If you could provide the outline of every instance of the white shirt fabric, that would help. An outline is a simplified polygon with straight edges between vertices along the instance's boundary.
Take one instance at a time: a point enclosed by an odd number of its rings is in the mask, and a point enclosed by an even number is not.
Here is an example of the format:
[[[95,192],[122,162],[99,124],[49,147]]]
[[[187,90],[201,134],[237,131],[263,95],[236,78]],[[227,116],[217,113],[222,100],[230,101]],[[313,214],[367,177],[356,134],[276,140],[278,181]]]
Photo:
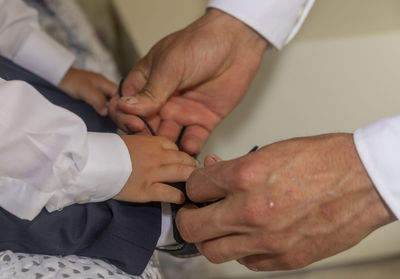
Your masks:
[[[382,120],[357,130],[354,134],[354,139],[357,150],[362,161],[377,190],[398,219],[400,219],[400,116],[394,117]],[[280,49],[284,46],[292,39],[299,29],[313,4],[315,0],[254,0],[250,1],[236,0],[210,0],[208,7],[212,7],[217,8],[239,19],[247,24],[259,33],[278,49]]]
[[[0,207],[21,218],[31,220],[45,207],[50,211],[58,210],[73,203],[81,203],[103,201],[111,198],[119,192],[132,172],[130,156],[126,146],[118,135],[105,133],[88,133],[85,125],[79,117],[65,109],[52,104],[31,86],[21,81],[7,81],[0,79]],[[37,21],[37,13],[18,0],[0,0],[0,54],[44,78],[56,86],[71,66],[74,56],[40,30]],[[0,278],[122,278],[161,278],[157,268],[151,260],[141,276],[132,276],[103,261],[75,256],[62,257],[15,253],[11,251],[0,251]]]
[[[21,218],[31,220],[45,207],[51,212],[72,204],[103,201],[112,198],[121,190],[131,173],[130,155],[122,139],[117,134],[95,133],[88,133],[86,126],[81,119],[74,114],[49,102],[32,87],[21,81],[6,81],[0,78],[0,155],[0,207]],[[37,20],[37,12],[18,0],[0,0],[0,54],[46,79],[54,84],[58,84],[74,60],[74,56],[40,30]]]
[[[0,78],[0,139],[0,206],[20,218],[31,220],[45,207],[51,212],[72,204],[103,201],[113,197],[120,191],[131,173],[131,165],[130,156],[126,146],[118,135],[105,133],[88,133],[84,122],[76,115],[60,107],[53,105],[31,86],[21,81],[5,81]]]
[[[59,83],[66,72],[71,66],[74,60],[74,55],[61,46],[40,29],[36,10],[29,8],[21,0],[0,0],[0,55],[8,58],[17,64],[35,73],[55,85]]]
[[[219,9],[231,15],[244,22],[255,30],[270,42],[276,49],[281,49],[291,41],[298,31],[306,18],[315,0],[253,0],[249,1],[237,0],[211,0],[207,6]]]
[[[355,144],[361,159],[370,177],[381,196],[398,219],[400,219],[400,115],[381,120],[359,129],[354,134],[354,138]]]

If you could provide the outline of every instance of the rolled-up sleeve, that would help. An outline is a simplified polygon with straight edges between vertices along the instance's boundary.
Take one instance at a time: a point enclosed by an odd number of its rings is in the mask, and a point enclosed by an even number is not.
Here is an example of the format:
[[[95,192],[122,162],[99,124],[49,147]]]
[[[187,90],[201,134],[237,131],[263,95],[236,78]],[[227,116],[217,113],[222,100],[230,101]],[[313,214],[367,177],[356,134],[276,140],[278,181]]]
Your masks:
[[[126,146],[120,137],[115,134],[99,133],[88,133],[84,122],[74,114],[49,102],[31,86],[21,81],[5,81],[0,79],[0,199],[0,207],[21,218],[31,220],[45,207],[50,211],[59,210],[70,204],[103,201],[113,197],[121,190],[131,173],[131,165],[130,156]]]
[[[281,49],[293,39],[302,25],[310,10],[314,3],[314,0],[253,0],[249,1],[237,0],[211,0],[207,6],[210,7],[219,9],[233,16],[242,21],[254,29],[278,49]]]
[[[56,42],[40,29],[38,22],[38,16],[35,10],[27,6],[21,0],[0,0],[0,55],[6,57],[21,66],[40,76],[56,86],[57,86],[67,71],[71,66],[75,58],[73,54]]]

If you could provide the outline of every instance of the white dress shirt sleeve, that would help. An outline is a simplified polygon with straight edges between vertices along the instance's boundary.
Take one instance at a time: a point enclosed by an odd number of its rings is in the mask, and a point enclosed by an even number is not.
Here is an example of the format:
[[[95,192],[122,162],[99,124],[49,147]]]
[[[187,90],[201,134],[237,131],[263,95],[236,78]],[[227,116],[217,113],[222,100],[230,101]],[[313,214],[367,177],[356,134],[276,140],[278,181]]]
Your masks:
[[[400,219],[400,115],[394,117],[384,119],[357,130],[354,134],[354,139],[357,150],[362,161],[366,169],[376,188],[380,194],[397,218]]]
[[[27,6],[20,0],[0,0],[0,55],[6,57],[21,66],[40,76],[55,85],[58,85],[64,75],[71,66],[74,60],[74,55],[56,42],[41,30],[38,23],[38,16],[35,10]]]
[[[239,0],[211,0],[207,6],[219,9],[233,16],[242,21],[254,29],[278,49],[282,49],[285,45],[289,43],[297,33],[308,14],[315,0],[253,0],[249,1]]]
[[[6,81],[0,80],[0,207],[21,218],[31,220],[45,207],[50,211],[58,210],[74,203],[82,203],[103,201],[113,197],[121,190],[131,173],[131,162],[129,153],[126,146],[120,137],[115,134],[99,133],[88,133],[85,125],[81,119],[74,114],[62,108],[52,104],[27,83],[20,81]]]

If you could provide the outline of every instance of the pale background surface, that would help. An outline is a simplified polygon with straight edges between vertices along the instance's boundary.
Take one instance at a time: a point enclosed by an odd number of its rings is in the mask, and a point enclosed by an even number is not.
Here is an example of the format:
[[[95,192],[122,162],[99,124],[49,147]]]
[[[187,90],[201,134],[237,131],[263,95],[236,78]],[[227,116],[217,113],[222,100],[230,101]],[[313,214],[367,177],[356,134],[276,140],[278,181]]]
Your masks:
[[[332,132],[350,132],[371,122],[400,112],[399,76],[400,58],[400,0],[318,0],[296,39],[282,52],[271,51],[266,54],[261,68],[249,92],[239,107],[216,130],[209,140],[202,155],[213,152],[226,159],[234,158],[246,153],[254,144],[263,145],[286,138]],[[128,34],[128,40],[135,48],[134,55],[143,56],[155,42],[164,36],[185,26],[203,13],[207,1],[201,0],[194,1],[178,0],[161,1],[151,0],[142,1],[122,0],[113,0],[114,7],[121,24]],[[328,266],[346,264],[362,260],[372,260],[400,253],[400,225],[396,223],[377,231],[353,249],[309,267],[313,269]],[[207,265],[207,276],[200,273],[198,278],[261,278],[259,273],[252,273],[234,262],[221,265]],[[265,278],[274,274],[266,274]]]

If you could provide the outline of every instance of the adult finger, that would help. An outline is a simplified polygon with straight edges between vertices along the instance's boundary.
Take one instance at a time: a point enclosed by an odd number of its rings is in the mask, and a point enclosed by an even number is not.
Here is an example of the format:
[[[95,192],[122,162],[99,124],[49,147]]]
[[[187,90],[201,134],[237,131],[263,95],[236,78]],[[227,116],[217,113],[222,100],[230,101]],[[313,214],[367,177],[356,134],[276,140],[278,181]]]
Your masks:
[[[222,159],[218,156],[214,154],[209,154],[209,156],[208,154],[204,160],[204,166],[207,167],[214,165],[214,164],[222,161]]]
[[[163,59],[157,63],[153,63],[148,65],[142,64],[141,65],[147,66],[147,69],[142,71],[149,73],[148,77],[141,75],[145,77],[146,81],[144,85],[137,94],[133,95],[128,101],[123,99],[121,101],[126,103],[121,103],[120,105],[122,109],[127,111],[132,114],[137,114],[146,117],[151,115],[159,111],[161,107],[171,95],[173,95],[177,89],[182,79],[181,73],[178,71],[170,70],[174,68],[174,61]],[[138,89],[137,71],[134,71],[127,76],[124,82],[125,86],[130,86],[135,89]],[[136,85],[132,85],[133,82]]]
[[[132,96],[137,94],[145,85],[148,79],[149,74],[151,69],[151,61],[148,56],[146,56],[143,58],[134,66],[125,79],[122,85],[122,96]]]
[[[224,180],[221,180],[221,177],[215,177],[215,172],[211,172],[207,169],[198,169],[194,171],[187,181],[186,185],[186,189],[188,197],[193,201],[198,203],[205,202],[213,201],[225,197],[230,191],[225,184]]]
[[[178,212],[176,222],[178,228],[183,238],[184,239],[189,242],[198,243],[203,241],[247,231],[242,228],[235,225],[236,224],[235,215],[229,203],[225,199],[198,209],[186,207],[181,208]]]
[[[180,144],[181,148],[185,151],[190,154],[199,154],[207,139],[210,134],[210,131],[206,129],[201,126],[195,125],[186,128],[183,134]]]
[[[182,129],[182,125],[180,125],[176,122],[171,120],[165,120],[161,122],[158,132],[158,134],[167,138],[174,142],[176,142]],[[181,141],[179,144],[181,145]]]
[[[213,263],[218,264],[246,257],[252,255],[262,253],[266,253],[260,247],[256,239],[247,234],[232,234],[219,238],[213,239],[196,244],[199,250],[209,261]]]
[[[237,262],[245,266],[251,270],[254,271],[276,271],[281,270],[283,269],[280,262],[281,262],[280,258],[278,255],[270,254],[255,254],[257,255],[252,255],[241,258],[237,260]]]

